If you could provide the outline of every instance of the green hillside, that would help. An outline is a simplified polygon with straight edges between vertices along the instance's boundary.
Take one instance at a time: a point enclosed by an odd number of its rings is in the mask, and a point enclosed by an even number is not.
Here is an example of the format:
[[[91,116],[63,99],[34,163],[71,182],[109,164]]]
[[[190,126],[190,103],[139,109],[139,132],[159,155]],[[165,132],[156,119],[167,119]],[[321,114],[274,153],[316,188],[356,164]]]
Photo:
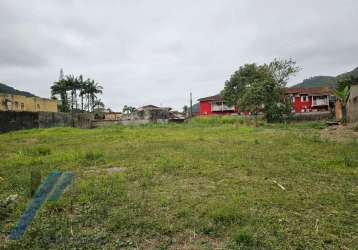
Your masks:
[[[302,82],[295,85],[293,86],[296,87],[321,87],[325,86],[334,87],[336,86],[338,80],[348,76],[353,76],[358,77],[358,67],[353,70],[349,72],[344,73],[337,76],[316,76],[303,80]]]
[[[23,91],[18,90],[5,84],[1,83],[0,84],[0,93],[11,94],[15,95],[19,95],[31,97],[34,97],[35,95],[29,92]]]

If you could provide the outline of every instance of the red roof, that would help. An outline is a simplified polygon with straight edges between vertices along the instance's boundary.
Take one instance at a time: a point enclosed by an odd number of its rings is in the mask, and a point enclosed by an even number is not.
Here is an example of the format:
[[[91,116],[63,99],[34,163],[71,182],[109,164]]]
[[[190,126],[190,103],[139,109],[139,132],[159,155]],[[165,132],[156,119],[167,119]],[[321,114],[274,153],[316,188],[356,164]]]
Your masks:
[[[316,95],[318,94],[323,95],[330,95],[330,88],[326,87],[320,87],[306,88],[296,87],[286,88],[286,94],[299,94]]]
[[[221,95],[219,94],[216,95],[207,97],[206,97],[198,99],[198,101],[222,101]]]

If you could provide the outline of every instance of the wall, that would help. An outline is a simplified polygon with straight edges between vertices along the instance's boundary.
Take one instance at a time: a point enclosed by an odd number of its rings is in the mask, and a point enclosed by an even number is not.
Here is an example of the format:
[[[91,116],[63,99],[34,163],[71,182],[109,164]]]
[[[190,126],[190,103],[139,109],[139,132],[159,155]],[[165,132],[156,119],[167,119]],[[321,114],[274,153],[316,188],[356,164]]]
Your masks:
[[[329,120],[333,118],[334,116],[335,115],[331,112],[327,111],[325,112],[315,112],[297,113],[293,114],[286,119],[289,121],[308,121],[325,120]]]
[[[76,113],[72,115],[72,119],[73,123],[72,125],[73,127],[85,129],[92,128],[92,123],[94,119],[94,114],[92,113]]]
[[[7,132],[16,130],[38,128],[61,127],[70,127],[87,128],[91,128],[94,115],[89,113],[81,113],[75,114],[65,113],[43,112],[30,112],[0,111],[0,132]]]
[[[40,128],[59,127],[71,127],[73,124],[73,122],[71,114],[67,113],[63,113],[45,112],[39,112],[38,115],[38,127]]]
[[[349,122],[358,122],[358,85],[356,84],[357,85],[352,85],[350,92],[350,98],[348,104],[348,118]]]
[[[38,127],[38,113],[30,112],[11,112],[13,111],[4,112],[0,111],[0,132],[7,132],[15,130],[28,129],[34,128]]]
[[[44,98],[36,97],[28,97],[16,95],[4,94],[0,94],[0,111],[16,111],[43,112],[56,112],[58,111],[57,106],[57,100],[53,100]]]

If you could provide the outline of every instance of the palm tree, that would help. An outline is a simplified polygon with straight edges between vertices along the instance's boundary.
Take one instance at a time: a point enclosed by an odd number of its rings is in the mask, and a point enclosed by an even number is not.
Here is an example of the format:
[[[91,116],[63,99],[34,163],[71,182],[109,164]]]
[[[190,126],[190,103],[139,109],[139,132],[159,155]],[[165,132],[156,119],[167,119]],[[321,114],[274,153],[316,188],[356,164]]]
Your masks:
[[[71,96],[71,110],[75,110],[74,109],[75,104],[77,107],[77,81],[76,77],[73,76],[75,75],[67,75],[66,74],[65,79],[67,90],[65,91],[69,91]]]
[[[77,79],[78,85],[79,95],[81,98],[81,110],[83,113],[84,109],[84,97],[86,94],[86,81],[83,81],[83,77],[81,74]]]
[[[347,111],[347,105],[350,95],[350,86],[347,85],[343,90],[335,89],[330,90],[332,91],[332,92],[340,102],[341,106],[342,116],[342,124],[346,124],[348,122]]]
[[[56,82],[55,81],[51,87],[51,93],[52,97],[56,97],[54,96],[59,95],[61,100],[61,106],[60,110],[63,112],[68,112],[69,110],[67,92],[67,85],[66,80],[63,79]]]
[[[122,112],[125,114],[130,114],[136,111],[136,108],[131,106],[124,105]]]
[[[103,93],[102,89],[104,88],[98,84],[100,83],[98,83],[93,80],[88,79],[86,85],[87,100],[88,102],[88,111],[93,111],[95,101],[97,98],[97,94],[101,94]]]
[[[104,108],[105,108],[105,104],[100,100],[102,99],[98,99],[94,101],[93,107],[93,111],[98,111],[103,112]]]
[[[71,109],[73,111],[78,109],[78,96],[82,97],[81,98],[81,110],[84,111],[87,107],[87,111],[93,111],[95,103],[97,99],[97,95],[103,93],[103,87],[93,80],[89,79],[83,82],[83,76],[75,77],[72,75],[65,75],[64,79],[60,79],[59,81],[54,83],[51,87],[52,96],[60,95],[62,105],[61,109],[63,112],[67,112]],[[68,92],[70,92],[71,99],[69,101]],[[86,98],[86,104],[85,106],[84,98]]]

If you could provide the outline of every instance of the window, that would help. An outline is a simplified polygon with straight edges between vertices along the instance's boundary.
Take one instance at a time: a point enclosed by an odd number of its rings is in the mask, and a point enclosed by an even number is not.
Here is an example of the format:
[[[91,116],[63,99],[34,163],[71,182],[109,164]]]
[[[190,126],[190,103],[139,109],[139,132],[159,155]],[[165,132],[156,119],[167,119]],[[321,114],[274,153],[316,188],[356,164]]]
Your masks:
[[[301,101],[304,102],[308,101],[308,96],[306,95],[302,95],[301,97]]]
[[[234,106],[229,106],[227,105],[223,102],[213,102],[211,103],[212,111],[216,112],[215,111],[221,112],[226,111],[233,111],[235,110]]]
[[[40,110],[40,106],[41,105],[37,104],[37,109]]]
[[[24,103],[21,103],[21,110],[24,110]]]
[[[15,109],[19,109],[19,104],[16,100],[15,103]]]

